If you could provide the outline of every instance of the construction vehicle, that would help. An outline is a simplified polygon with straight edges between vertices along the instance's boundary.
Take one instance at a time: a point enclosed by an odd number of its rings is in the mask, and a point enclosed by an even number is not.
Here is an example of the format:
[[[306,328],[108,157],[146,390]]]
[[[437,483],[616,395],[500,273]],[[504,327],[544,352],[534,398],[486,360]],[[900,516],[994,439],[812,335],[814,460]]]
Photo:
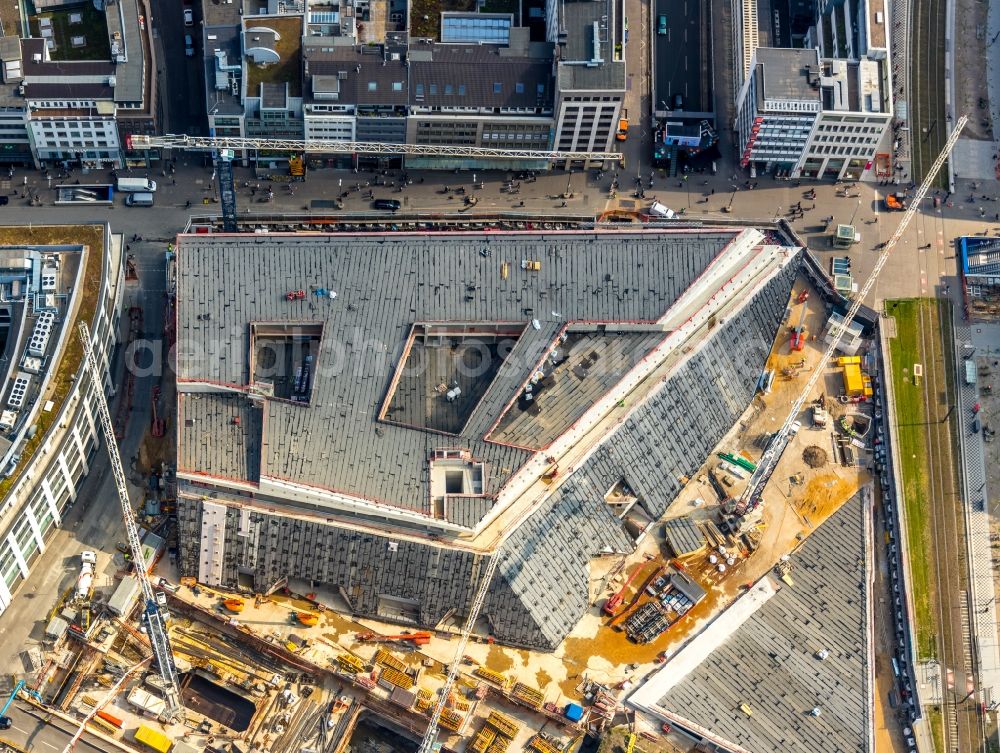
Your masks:
[[[79,601],[85,601],[89,599],[93,582],[96,562],[96,552],[87,550],[81,553],[81,568],[76,587],[75,598]]]
[[[804,322],[807,311],[807,306],[804,300],[801,304],[800,315],[797,325],[792,330],[789,347],[791,351],[802,351],[804,347],[806,332]]]
[[[170,721],[183,717],[177,673],[162,612],[157,602],[145,567],[139,564],[145,561],[141,542],[137,528],[111,417],[103,387],[104,382],[92,346],[89,328],[85,322],[79,322],[78,331],[83,347],[85,366],[89,371],[95,390],[98,413],[103,430],[111,467],[119,498],[126,533],[131,552],[135,575],[140,584],[145,604],[143,619],[163,685],[165,702],[164,717]]]
[[[644,568],[640,565],[630,574],[620,589],[610,597],[605,603],[602,609],[607,615],[615,616],[619,607],[624,599],[625,594],[634,579],[637,578]]]
[[[426,645],[430,642],[432,635],[427,632],[422,632],[406,633],[394,635],[381,635],[371,632],[357,634],[356,637],[359,641],[376,643],[387,642],[409,642],[416,646],[421,646]]]
[[[151,403],[151,424],[150,431],[152,436],[157,438],[164,437],[166,430],[166,421],[159,415],[158,404],[161,393],[161,389],[159,385],[155,385],[152,390]]]
[[[834,356],[844,335],[857,315],[863,301],[867,299],[891,253],[907,228],[955,145],[969,118],[963,115],[957,120],[951,133],[942,150],[927,173],[924,180],[915,193],[894,233],[881,247],[872,271],[846,313],[843,326],[833,329],[833,336],[799,395],[793,400],[786,418],[762,456],[741,497],[739,507],[746,509],[755,509],[761,502],[761,493],[786,448],[792,429],[806,401],[826,372],[826,368]]]
[[[621,114],[615,136],[616,140],[621,141],[627,141],[629,124],[628,117],[628,110],[623,108]]]
[[[0,729],[8,729],[11,725],[11,720],[6,714],[19,692],[23,690],[30,696],[36,699],[39,703],[43,702],[40,694],[35,690],[26,686],[26,681],[22,679],[16,683],[8,699],[0,709]]]
[[[314,626],[318,624],[319,618],[317,614],[309,612],[296,612],[295,615],[296,620],[301,624],[308,627]]]
[[[885,197],[884,204],[886,211],[903,211],[906,207],[905,194],[899,193],[890,193]]]

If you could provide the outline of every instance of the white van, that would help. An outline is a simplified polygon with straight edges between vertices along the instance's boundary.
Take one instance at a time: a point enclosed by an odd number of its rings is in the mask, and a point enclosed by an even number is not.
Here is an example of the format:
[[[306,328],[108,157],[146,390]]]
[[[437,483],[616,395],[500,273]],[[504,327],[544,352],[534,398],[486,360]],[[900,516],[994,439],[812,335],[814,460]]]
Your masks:
[[[127,193],[140,192],[154,192],[158,189],[156,182],[147,178],[118,178],[116,187],[119,192]]]
[[[125,201],[127,206],[142,207],[152,207],[154,204],[154,195],[149,192],[138,192],[128,194]]]
[[[659,202],[654,202],[650,208],[649,213],[651,215],[662,218],[671,219],[675,217],[675,213],[665,205]]]

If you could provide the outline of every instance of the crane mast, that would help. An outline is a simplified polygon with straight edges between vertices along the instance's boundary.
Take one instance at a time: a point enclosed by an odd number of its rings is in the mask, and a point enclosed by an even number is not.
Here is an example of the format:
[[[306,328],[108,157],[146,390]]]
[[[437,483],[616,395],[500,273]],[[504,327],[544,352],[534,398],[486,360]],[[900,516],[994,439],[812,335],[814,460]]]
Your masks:
[[[111,466],[119,498],[125,528],[136,576],[140,584],[145,604],[143,612],[150,641],[163,684],[165,705],[164,716],[172,720],[183,715],[183,708],[180,701],[179,683],[165,624],[148,577],[140,541],[115,434],[103,388],[103,381],[92,346],[89,328],[85,322],[79,322],[78,333],[83,346],[85,366],[89,369],[95,389],[99,417],[103,430]]]
[[[863,287],[855,297],[844,319],[843,325],[837,330],[802,391],[793,402],[788,416],[765,450],[740,499],[739,509],[751,509],[759,504],[760,494],[775,468],[786,446],[791,427],[796,420],[807,398],[813,391],[840,343],[848,327],[857,314],[863,301],[871,291],[892,250],[900,239],[926,196],[934,180],[950,154],[968,120],[967,116],[961,116],[957,122],[944,146],[910,202],[893,235],[884,243],[873,268]]]
[[[146,665],[150,659],[147,658],[134,665],[125,672],[122,675],[111,687],[103,700],[92,708],[92,709],[85,717],[76,731],[63,750],[63,753],[70,753],[84,733],[87,726],[117,694],[120,689],[131,676]]]
[[[271,150],[355,155],[360,154],[476,158],[502,160],[525,160],[605,162],[623,162],[624,154],[616,152],[550,151],[523,149],[502,149],[482,147],[447,145],[397,144],[375,142],[359,142],[330,139],[288,139],[237,137],[207,137],[169,134],[161,136],[133,134],[126,138],[128,149],[173,148],[189,150],[205,150],[228,149],[240,151],[247,150]]]
[[[432,753],[436,744],[441,715],[458,675],[462,659],[472,632],[483,606],[499,562],[500,555],[498,551],[490,556],[474,599],[469,611],[444,684],[440,691],[418,753]]]

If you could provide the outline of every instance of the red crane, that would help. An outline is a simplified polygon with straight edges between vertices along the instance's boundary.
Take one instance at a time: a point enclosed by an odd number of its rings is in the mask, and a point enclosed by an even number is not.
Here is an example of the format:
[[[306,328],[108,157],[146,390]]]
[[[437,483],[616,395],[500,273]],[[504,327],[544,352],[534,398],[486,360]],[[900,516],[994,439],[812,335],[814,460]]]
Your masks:
[[[603,611],[607,614],[614,616],[617,609],[621,604],[628,588],[634,579],[638,577],[643,570],[643,566],[639,565],[626,580],[622,587],[607,600],[603,607]]]
[[[790,340],[790,351],[803,351],[805,340],[805,332],[804,321],[807,310],[805,302],[801,303],[801,310],[798,324],[793,328]]]
[[[393,635],[381,635],[370,632],[365,633],[360,633],[356,635],[358,640],[364,642],[397,642],[395,641],[410,642],[416,646],[422,646],[428,644],[433,636],[427,632],[418,632]]]

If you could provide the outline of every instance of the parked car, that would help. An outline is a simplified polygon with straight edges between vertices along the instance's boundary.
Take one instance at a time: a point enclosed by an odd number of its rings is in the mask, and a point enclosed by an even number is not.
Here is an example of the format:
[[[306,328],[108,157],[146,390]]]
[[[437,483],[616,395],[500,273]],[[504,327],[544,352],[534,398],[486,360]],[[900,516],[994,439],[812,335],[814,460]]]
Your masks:
[[[401,206],[400,201],[393,199],[377,199],[372,203],[373,208],[378,210],[395,211],[399,210]]]
[[[184,25],[189,27],[193,26],[194,22],[193,15],[193,10],[189,7],[185,7],[183,10]]]
[[[0,196],[0,206],[5,206],[9,204],[9,197],[7,196]]]
[[[192,36],[190,34],[186,34],[184,38],[185,50],[185,54],[189,57],[193,57],[195,53]]]

